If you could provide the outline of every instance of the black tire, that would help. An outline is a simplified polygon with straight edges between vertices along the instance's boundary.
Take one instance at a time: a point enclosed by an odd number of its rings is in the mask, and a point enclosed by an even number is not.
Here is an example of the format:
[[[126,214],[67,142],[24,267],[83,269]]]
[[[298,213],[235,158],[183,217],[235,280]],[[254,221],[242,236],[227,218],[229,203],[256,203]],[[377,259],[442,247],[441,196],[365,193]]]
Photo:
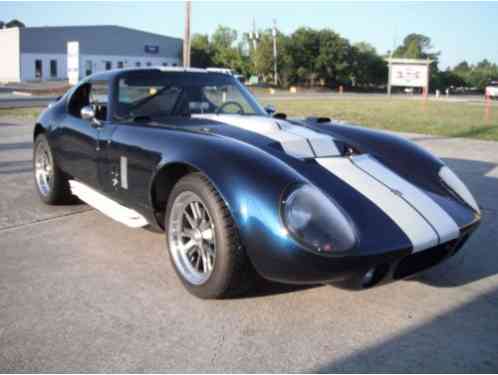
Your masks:
[[[43,202],[49,205],[56,205],[73,203],[75,201],[75,197],[71,194],[68,177],[59,169],[54,160],[52,151],[46,137],[44,134],[39,134],[35,140],[33,150],[33,170],[34,180],[37,192]],[[43,149],[45,151],[52,169],[51,177],[44,191],[41,187],[40,182],[37,176],[37,167],[36,162],[38,153],[42,152]]]
[[[168,238],[166,239],[170,260],[178,276],[187,290],[192,294],[203,299],[218,299],[239,296],[252,287],[256,278],[256,273],[241,243],[236,226],[223,200],[206,177],[199,173],[192,173],[180,179],[171,192],[165,215],[165,227],[166,237],[168,237],[170,219],[172,208],[176,198],[184,192],[192,192],[200,198],[214,224],[214,230],[216,238],[215,260],[212,272],[208,279],[201,285],[193,284],[186,279],[178,268],[173,257]]]

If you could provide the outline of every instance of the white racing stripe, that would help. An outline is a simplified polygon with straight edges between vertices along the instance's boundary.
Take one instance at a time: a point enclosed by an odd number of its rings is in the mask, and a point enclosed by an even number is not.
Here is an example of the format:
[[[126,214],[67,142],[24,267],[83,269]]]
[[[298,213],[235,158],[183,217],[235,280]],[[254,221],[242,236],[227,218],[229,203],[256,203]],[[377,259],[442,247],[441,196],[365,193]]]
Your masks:
[[[395,194],[386,186],[353,164],[351,160],[347,158],[317,158],[317,162],[329,171],[359,192],[371,201],[377,206],[399,226],[412,243],[414,253],[438,245],[438,236],[435,231],[419,213],[403,199]]]
[[[401,193],[404,200],[412,206],[431,224],[438,234],[441,243],[446,242],[459,237],[459,228],[455,222],[437,203],[421,190],[392,171],[383,165],[374,158],[368,155],[361,155],[352,158],[353,163],[361,169],[392,189]]]
[[[308,158],[334,156],[340,156],[340,153],[332,137],[314,131],[301,126],[294,125],[286,121],[262,116],[247,116],[223,114],[218,115],[210,114],[203,114],[201,115],[192,115],[192,117],[201,118],[205,118],[241,128],[267,137],[280,143],[285,152],[293,156],[301,158]]]

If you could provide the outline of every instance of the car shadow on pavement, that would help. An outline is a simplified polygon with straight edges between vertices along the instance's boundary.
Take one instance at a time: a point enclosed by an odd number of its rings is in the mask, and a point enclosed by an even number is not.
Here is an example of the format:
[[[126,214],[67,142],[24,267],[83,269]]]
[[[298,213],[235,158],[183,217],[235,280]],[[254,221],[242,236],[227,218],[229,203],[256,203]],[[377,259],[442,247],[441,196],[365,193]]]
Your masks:
[[[456,172],[472,192],[481,208],[482,214],[481,224],[474,234],[459,252],[452,258],[414,278],[414,280],[438,287],[453,287],[467,284],[494,276],[498,274],[498,231],[496,231],[498,224],[498,164],[473,160],[451,159],[442,159],[446,164]]]
[[[323,365],[311,370],[312,372],[329,373],[367,373],[371,372],[390,373],[426,373],[430,372],[435,373],[443,372],[455,373],[466,372],[473,373],[480,372],[493,373],[498,370],[498,356],[496,350],[498,346],[498,321],[495,316],[498,308],[498,288],[494,288],[454,308],[439,314],[433,318],[399,333],[355,351],[347,356]],[[410,324],[410,320],[418,321],[415,313],[406,316],[406,325]]]
[[[302,291],[322,286],[318,284],[300,285],[284,284],[267,280],[258,276],[254,286],[245,293],[243,295],[235,297],[235,299],[241,299],[250,298],[263,297],[282,294],[291,293]]]

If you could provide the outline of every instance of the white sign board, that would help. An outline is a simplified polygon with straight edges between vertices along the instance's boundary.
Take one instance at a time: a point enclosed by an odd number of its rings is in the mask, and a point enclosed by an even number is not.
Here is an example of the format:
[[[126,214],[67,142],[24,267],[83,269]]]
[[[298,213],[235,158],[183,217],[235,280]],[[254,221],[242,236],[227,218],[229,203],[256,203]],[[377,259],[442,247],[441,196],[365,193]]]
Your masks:
[[[79,79],[79,41],[72,41],[67,43],[67,72],[68,80],[70,85],[74,85],[78,83]]]
[[[391,85],[394,86],[417,87],[426,87],[428,82],[428,65],[406,64],[394,64],[393,62],[391,69]]]

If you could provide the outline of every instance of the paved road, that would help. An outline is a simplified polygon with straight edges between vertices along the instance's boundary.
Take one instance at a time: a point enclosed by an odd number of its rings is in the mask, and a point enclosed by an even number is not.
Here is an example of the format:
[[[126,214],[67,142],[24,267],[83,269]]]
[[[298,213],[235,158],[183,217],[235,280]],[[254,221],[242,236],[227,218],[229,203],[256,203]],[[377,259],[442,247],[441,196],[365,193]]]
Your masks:
[[[498,372],[498,151],[498,143],[407,135],[423,146],[435,152],[460,174],[476,195],[483,209],[484,223],[463,251],[450,261],[411,281],[404,281],[361,292],[346,291],[329,286],[302,288],[263,283],[248,297],[224,301],[201,301],[187,294],[175,276],[164,249],[164,236],[143,230],[129,229],[84,206],[46,207],[39,202],[32,187],[31,166],[31,126],[0,120],[0,371],[135,371],[202,370],[380,372]]]
[[[45,107],[51,102],[55,101],[56,97],[46,96],[18,96],[7,94],[3,94],[5,95],[0,95],[0,108],[22,108]]]

